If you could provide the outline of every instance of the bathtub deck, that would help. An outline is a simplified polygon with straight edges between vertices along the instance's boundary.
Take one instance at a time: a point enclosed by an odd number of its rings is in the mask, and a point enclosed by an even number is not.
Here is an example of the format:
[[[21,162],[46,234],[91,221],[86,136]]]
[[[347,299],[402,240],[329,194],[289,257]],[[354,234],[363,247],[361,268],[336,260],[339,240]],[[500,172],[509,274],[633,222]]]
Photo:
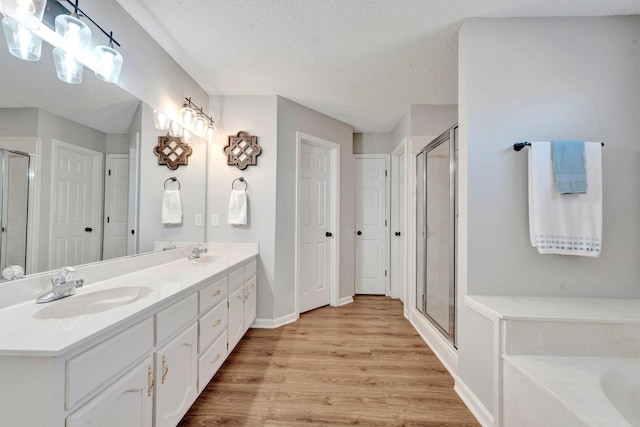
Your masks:
[[[630,358],[563,357],[555,356],[510,356],[503,356],[506,364],[520,372],[529,381],[546,393],[550,399],[561,405],[585,425],[596,427],[623,427],[640,425],[640,420],[633,418],[627,407],[626,414],[627,418],[611,403],[602,386],[603,375],[613,372],[618,372],[624,375],[640,372],[640,359]],[[623,405],[627,402],[617,402]]]

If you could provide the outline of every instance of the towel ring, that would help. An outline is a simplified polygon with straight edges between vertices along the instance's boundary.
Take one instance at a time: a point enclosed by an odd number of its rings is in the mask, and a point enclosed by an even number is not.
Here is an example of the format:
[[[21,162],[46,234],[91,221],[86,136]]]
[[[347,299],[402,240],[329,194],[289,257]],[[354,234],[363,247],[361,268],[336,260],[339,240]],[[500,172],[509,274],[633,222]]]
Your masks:
[[[239,181],[242,183],[244,183],[244,191],[246,191],[248,187],[247,181],[246,181],[244,177],[238,177],[240,178],[236,178],[232,183],[232,187],[231,185],[232,190],[235,189],[234,186],[237,181]]]
[[[164,187],[165,191],[167,189],[167,185],[169,182],[169,181],[173,182],[177,182],[178,187],[177,189],[179,190],[181,186],[179,180],[174,176],[175,177],[171,177],[164,181]]]

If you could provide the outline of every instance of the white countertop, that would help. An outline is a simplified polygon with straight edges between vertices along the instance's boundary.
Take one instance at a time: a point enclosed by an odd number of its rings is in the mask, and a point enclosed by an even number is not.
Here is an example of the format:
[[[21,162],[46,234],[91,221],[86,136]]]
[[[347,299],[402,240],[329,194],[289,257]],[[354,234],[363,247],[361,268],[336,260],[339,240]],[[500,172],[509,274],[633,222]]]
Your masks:
[[[492,296],[466,295],[464,304],[493,322],[498,319],[561,321],[573,321],[619,323],[640,323],[640,299],[587,298],[569,297],[540,297],[518,296]]]
[[[257,255],[257,245],[245,246],[238,250],[231,245],[210,247],[209,253],[203,254],[199,260],[188,260],[184,258],[94,283],[86,283],[84,287],[77,290],[77,295],[44,304],[37,304],[32,300],[11,306],[0,310],[0,355],[9,356],[57,356],[78,347],[100,335],[115,329],[134,319],[142,320],[159,308],[171,298],[187,294],[188,289],[196,287],[209,277],[233,270],[234,266]],[[94,294],[100,292],[106,296],[116,288],[128,288],[129,295],[122,298],[127,304],[118,305],[118,298],[112,298],[95,313],[83,314],[83,304],[96,299]]]

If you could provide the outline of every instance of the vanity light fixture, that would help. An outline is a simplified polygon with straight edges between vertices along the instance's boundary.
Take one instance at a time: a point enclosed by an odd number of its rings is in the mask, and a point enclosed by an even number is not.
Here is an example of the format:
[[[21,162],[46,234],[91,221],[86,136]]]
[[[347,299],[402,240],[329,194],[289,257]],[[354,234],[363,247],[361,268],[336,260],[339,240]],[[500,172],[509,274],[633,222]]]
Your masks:
[[[2,24],[9,51],[14,56],[21,59],[29,61],[36,61],[40,59],[42,43],[42,39],[33,34],[30,30],[34,30],[40,28],[44,14],[46,4],[46,0],[2,0],[4,18],[2,20]]]
[[[53,45],[54,64],[59,79],[68,83],[77,84],[81,83],[84,66],[91,68],[99,79],[113,83],[117,82],[122,66],[123,59],[121,54],[115,50],[114,45],[121,46],[113,37],[113,33],[108,33],[78,7],[79,0],[57,0],[56,4],[67,3],[73,5],[73,12],[69,15],[63,13],[55,17],[55,32],[42,22],[46,9],[47,0],[2,0],[3,28],[9,49],[12,55],[25,60],[39,61],[43,39]],[[109,39],[108,46],[97,46],[92,53],[86,52],[91,39],[91,31],[87,25],[80,20],[80,16],[89,20]]]
[[[200,138],[205,138],[209,142],[213,142],[215,137],[216,130],[215,123],[212,117],[207,115],[202,108],[197,106],[190,98],[185,98],[185,101],[179,113],[180,121],[170,120],[167,115],[158,110],[153,110],[154,118],[154,122],[157,129],[162,130],[169,130],[169,135],[173,137],[181,137],[186,143],[194,135]]]

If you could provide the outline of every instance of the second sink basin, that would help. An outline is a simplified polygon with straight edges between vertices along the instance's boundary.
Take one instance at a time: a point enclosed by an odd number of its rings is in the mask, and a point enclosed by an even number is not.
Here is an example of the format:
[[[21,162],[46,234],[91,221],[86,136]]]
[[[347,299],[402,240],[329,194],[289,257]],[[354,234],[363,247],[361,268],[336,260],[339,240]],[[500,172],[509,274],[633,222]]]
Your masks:
[[[83,315],[99,313],[121,306],[129,304],[144,298],[152,292],[151,288],[138,286],[129,286],[102,290],[83,294],[78,294],[59,300],[48,303],[46,307],[33,314],[35,319],[64,319]]]

